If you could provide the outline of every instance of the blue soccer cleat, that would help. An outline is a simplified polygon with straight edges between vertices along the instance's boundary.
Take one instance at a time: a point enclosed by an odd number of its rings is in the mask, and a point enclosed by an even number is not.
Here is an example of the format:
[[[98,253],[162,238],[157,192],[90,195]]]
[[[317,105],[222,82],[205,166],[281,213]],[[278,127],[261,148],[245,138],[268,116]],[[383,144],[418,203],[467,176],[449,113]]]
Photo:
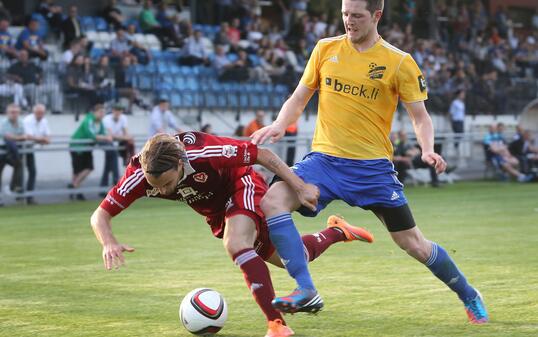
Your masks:
[[[476,297],[472,299],[464,301],[465,309],[469,319],[470,323],[475,324],[484,324],[488,322],[489,318],[484,303],[483,298],[479,291],[475,289],[477,293]]]
[[[324,304],[322,299],[315,289],[310,289],[298,288],[289,295],[285,297],[277,297],[272,301],[272,305],[275,309],[280,311],[284,313],[294,313],[299,312],[316,313],[322,309]]]

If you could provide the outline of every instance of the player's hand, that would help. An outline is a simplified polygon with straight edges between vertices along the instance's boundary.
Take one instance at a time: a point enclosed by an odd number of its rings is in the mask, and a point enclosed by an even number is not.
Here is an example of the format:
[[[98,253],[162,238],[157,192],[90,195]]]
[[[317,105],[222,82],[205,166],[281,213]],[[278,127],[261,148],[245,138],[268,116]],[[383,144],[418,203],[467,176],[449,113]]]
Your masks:
[[[434,152],[424,152],[421,157],[422,161],[435,168],[437,174],[444,172],[447,166],[447,164],[443,158],[438,154]]]
[[[130,253],[135,251],[135,249],[127,245],[116,243],[112,244],[108,244],[104,245],[102,254],[105,268],[110,271],[113,268],[117,269],[124,264],[125,260],[122,252],[130,252]]]
[[[275,143],[283,137],[285,133],[285,128],[277,124],[273,123],[270,125],[262,128],[256,131],[250,136],[252,140],[251,140],[253,144],[260,145],[264,144],[270,137],[270,143]]]
[[[311,210],[315,212],[317,208],[318,199],[320,195],[319,188],[316,186],[312,184],[305,184],[303,188],[297,192],[300,203],[305,206]]]

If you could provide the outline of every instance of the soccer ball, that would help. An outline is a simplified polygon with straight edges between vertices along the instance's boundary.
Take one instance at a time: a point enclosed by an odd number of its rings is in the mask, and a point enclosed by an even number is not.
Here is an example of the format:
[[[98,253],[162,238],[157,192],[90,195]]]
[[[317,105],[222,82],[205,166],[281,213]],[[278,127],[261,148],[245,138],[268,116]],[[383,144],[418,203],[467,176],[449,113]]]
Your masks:
[[[217,333],[224,325],[227,319],[228,312],[226,302],[219,292],[206,288],[197,288],[187,294],[182,301],[179,310],[179,318],[184,327],[190,332],[196,335],[209,335]]]

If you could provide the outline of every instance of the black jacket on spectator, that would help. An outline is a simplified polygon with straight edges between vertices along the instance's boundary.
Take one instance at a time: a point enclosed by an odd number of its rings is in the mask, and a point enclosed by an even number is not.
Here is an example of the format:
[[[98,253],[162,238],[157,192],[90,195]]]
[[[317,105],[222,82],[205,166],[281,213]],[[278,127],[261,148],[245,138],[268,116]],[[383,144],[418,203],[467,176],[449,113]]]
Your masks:
[[[41,80],[42,70],[40,67],[31,62],[27,62],[25,65],[20,62],[17,62],[10,67],[7,72],[10,75],[14,75],[21,79],[23,85],[30,84],[39,84]]]
[[[77,38],[79,38],[83,36],[83,34],[82,27],[78,18],[75,18],[76,24],[71,18],[67,17],[62,23],[62,30],[61,28],[64,38],[64,48],[68,48],[70,44],[70,42]],[[78,25],[78,29],[77,31],[77,27]]]

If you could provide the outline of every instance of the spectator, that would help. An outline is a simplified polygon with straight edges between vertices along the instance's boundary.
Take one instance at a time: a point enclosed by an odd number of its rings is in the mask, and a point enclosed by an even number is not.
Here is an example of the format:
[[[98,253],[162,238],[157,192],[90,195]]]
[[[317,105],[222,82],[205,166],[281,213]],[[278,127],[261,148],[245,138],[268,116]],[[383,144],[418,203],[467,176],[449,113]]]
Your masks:
[[[130,42],[126,37],[124,28],[119,28],[116,32],[116,38],[110,42],[110,55],[112,63],[119,63],[121,59],[128,57],[129,58],[134,58],[134,62],[136,59],[130,52],[131,47]]]
[[[173,129],[174,131],[178,133],[182,132],[176,119],[173,115],[169,108],[169,103],[167,98],[161,97],[156,105],[151,112],[150,121],[149,133],[149,137],[150,137],[158,133],[167,133],[169,129]]]
[[[20,34],[17,40],[16,47],[19,51],[20,50],[24,49],[28,51],[30,58],[38,57],[42,60],[47,60],[48,56],[48,53],[43,46],[40,36],[38,34],[39,27],[39,23],[36,19],[31,19],[28,25]]]
[[[139,92],[135,89],[132,83],[130,74],[131,74],[133,70],[131,58],[123,58],[121,61],[121,66],[115,67],[115,71],[114,75],[115,79],[115,88],[117,91],[118,96],[128,98],[129,103],[128,108],[128,113],[132,113],[133,104],[137,105],[143,109],[149,109],[149,106],[143,102],[139,96]]]
[[[5,154],[0,154],[0,188],[3,169],[6,164],[13,167],[12,179],[9,187],[5,189],[9,195],[10,192],[22,193],[22,165],[21,156],[19,151],[20,143],[25,141],[27,139],[22,121],[19,116],[20,116],[21,110],[19,106],[15,104],[9,104],[6,109],[6,118],[0,125],[0,138],[1,144],[0,148],[6,152]]]
[[[128,127],[128,118],[124,114],[125,108],[119,104],[115,104],[112,108],[112,113],[105,116],[103,120],[104,125],[107,131],[118,144],[120,148],[119,153],[123,161],[123,165],[126,167],[130,159],[135,153],[134,142],[133,136],[129,134]],[[112,181],[113,182],[117,182],[117,179]]]
[[[234,18],[232,21],[231,25],[227,31],[228,41],[230,41],[230,44],[234,46],[238,44],[241,38],[240,22],[239,18]]]
[[[406,180],[408,175],[408,170],[412,168],[413,164],[413,158],[420,153],[415,147],[408,143],[407,133],[399,130],[397,138],[393,140],[394,153],[393,158],[394,165],[397,172],[398,180],[404,184]]]
[[[457,92],[455,99],[451,103],[449,111],[451,120],[452,129],[454,133],[458,134],[462,134],[464,131],[465,109],[465,94],[466,96],[464,89]],[[459,147],[459,141],[460,137],[457,137],[455,141],[455,148],[458,149]]]
[[[202,64],[204,65],[208,65],[210,64],[208,56],[206,52],[204,44],[202,40],[203,36],[201,31],[196,30],[193,34],[188,37],[183,48],[183,56],[179,60],[180,64],[184,65],[193,66]]]
[[[17,57],[17,52],[14,47],[15,43],[9,32],[9,21],[5,18],[0,18],[0,57],[6,57],[12,59]]]
[[[36,85],[40,83],[42,79],[42,69],[34,63],[29,61],[29,56],[27,50],[20,50],[18,57],[18,62],[12,64],[8,69],[7,73],[10,79],[25,86],[31,84]]]
[[[73,60],[75,56],[82,52],[82,46],[79,39],[75,39],[70,42],[70,44],[69,48],[62,53],[61,62],[62,67],[62,71],[66,71],[65,70]]]
[[[83,35],[82,27],[78,18],[78,11],[77,6],[72,5],[69,9],[68,17],[62,22],[62,31],[64,39],[63,45],[64,49],[69,48],[71,41],[76,39],[80,39]]]
[[[486,160],[492,164],[495,168],[499,169],[515,178],[520,182],[528,182],[532,180],[534,176],[524,174],[518,170],[519,163],[518,159],[511,155],[504,139],[502,135],[502,130],[504,126],[500,124],[494,124],[490,126],[489,131],[485,136],[483,142],[486,155]]]
[[[125,28],[124,25],[124,18],[121,11],[117,6],[117,1],[115,0],[109,0],[108,5],[104,8],[103,12],[103,16],[110,26],[112,26],[115,31],[116,31],[121,28]]]
[[[3,72],[0,72],[0,96],[8,97],[14,101],[15,105],[27,107],[28,103],[24,95],[24,89],[22,85],[11,80],[8,75]]]
[[[98,63],[93,69],[93,80],[95,84],[96,88],[96,94],[100,102],[105,102],[111,100],[113,97],[113,84],[114,74],[109,64],[109,57],[106,55],[102,55],[99,59]]]
[[[142,11],[140,13],[139,17],[139,21],[141,29],[144,33],[148,33],[155,34],[159,38],[164,47],[173,46],[178,46],[182,44],[179,38],[172,27],[162,27],[157,20],[151,9],[152,5],[152,0],[145,0]]]
[[[52,30],[58,38],[60,35],[61,27],[63,18],[62,13],[63,10],[61,6],[54,4],[53,0],[41,0],[38,6],[37,12],[44,16]]]
[[[508,148],[510,153],[519,160],[520,167],[520,171],[524,173],[531,173],[532,167],[538,166],[538,147],[534,142],[533,134],[530,130],[520,129],[521,134],[517,137],[509,144]]]
[[[35,104],[32,110],[32,113],[25,117],[23,121],[24,127],[24,131],[27,136],[27,140],[36,144],[45,145],[50,143],[50,131],[46,117],[45,119],[46,107],[42,104]],[[35,187],[36,175],[36,166],[34,153],[32,152],[26,154],[26,162],[28,177],[26,191],[33,191]],[[35,204],[34,197],[27,197],[27,204]],[[30,149],[34,148],[30,145]]]
[[[67,187],[74,189],[78,188],[91,172],[94,169],[93,162],[92,150],[87,148],[94,146],[96,142],[112,142],[112,136],[106,134],[104,126],[102,122],[105,112],[104,108],[102,104],[96,104],[91,112],[90,111],[71,137],[72,141],[70,145],[73,173],[73,177],[71,182]],[[71,199],[86,200],[82,193],[77,193],[75,196],[71,195]]]
[[[256,111],[255,117],[246,127],[242,136],[249,137],[256,131],[264,127],[265,126],[264,121],[265,117],[265,113],[263,110],[260,110]]]
[[[93,80],[93,74],[91,74],[91,68],[90,59],[81,55],[77,55],[73,60],[67,70],[66,79],[66,93],[75,93],[79,95],[79,98],[87,97],[91,106],[97,103],[97,96]]]

